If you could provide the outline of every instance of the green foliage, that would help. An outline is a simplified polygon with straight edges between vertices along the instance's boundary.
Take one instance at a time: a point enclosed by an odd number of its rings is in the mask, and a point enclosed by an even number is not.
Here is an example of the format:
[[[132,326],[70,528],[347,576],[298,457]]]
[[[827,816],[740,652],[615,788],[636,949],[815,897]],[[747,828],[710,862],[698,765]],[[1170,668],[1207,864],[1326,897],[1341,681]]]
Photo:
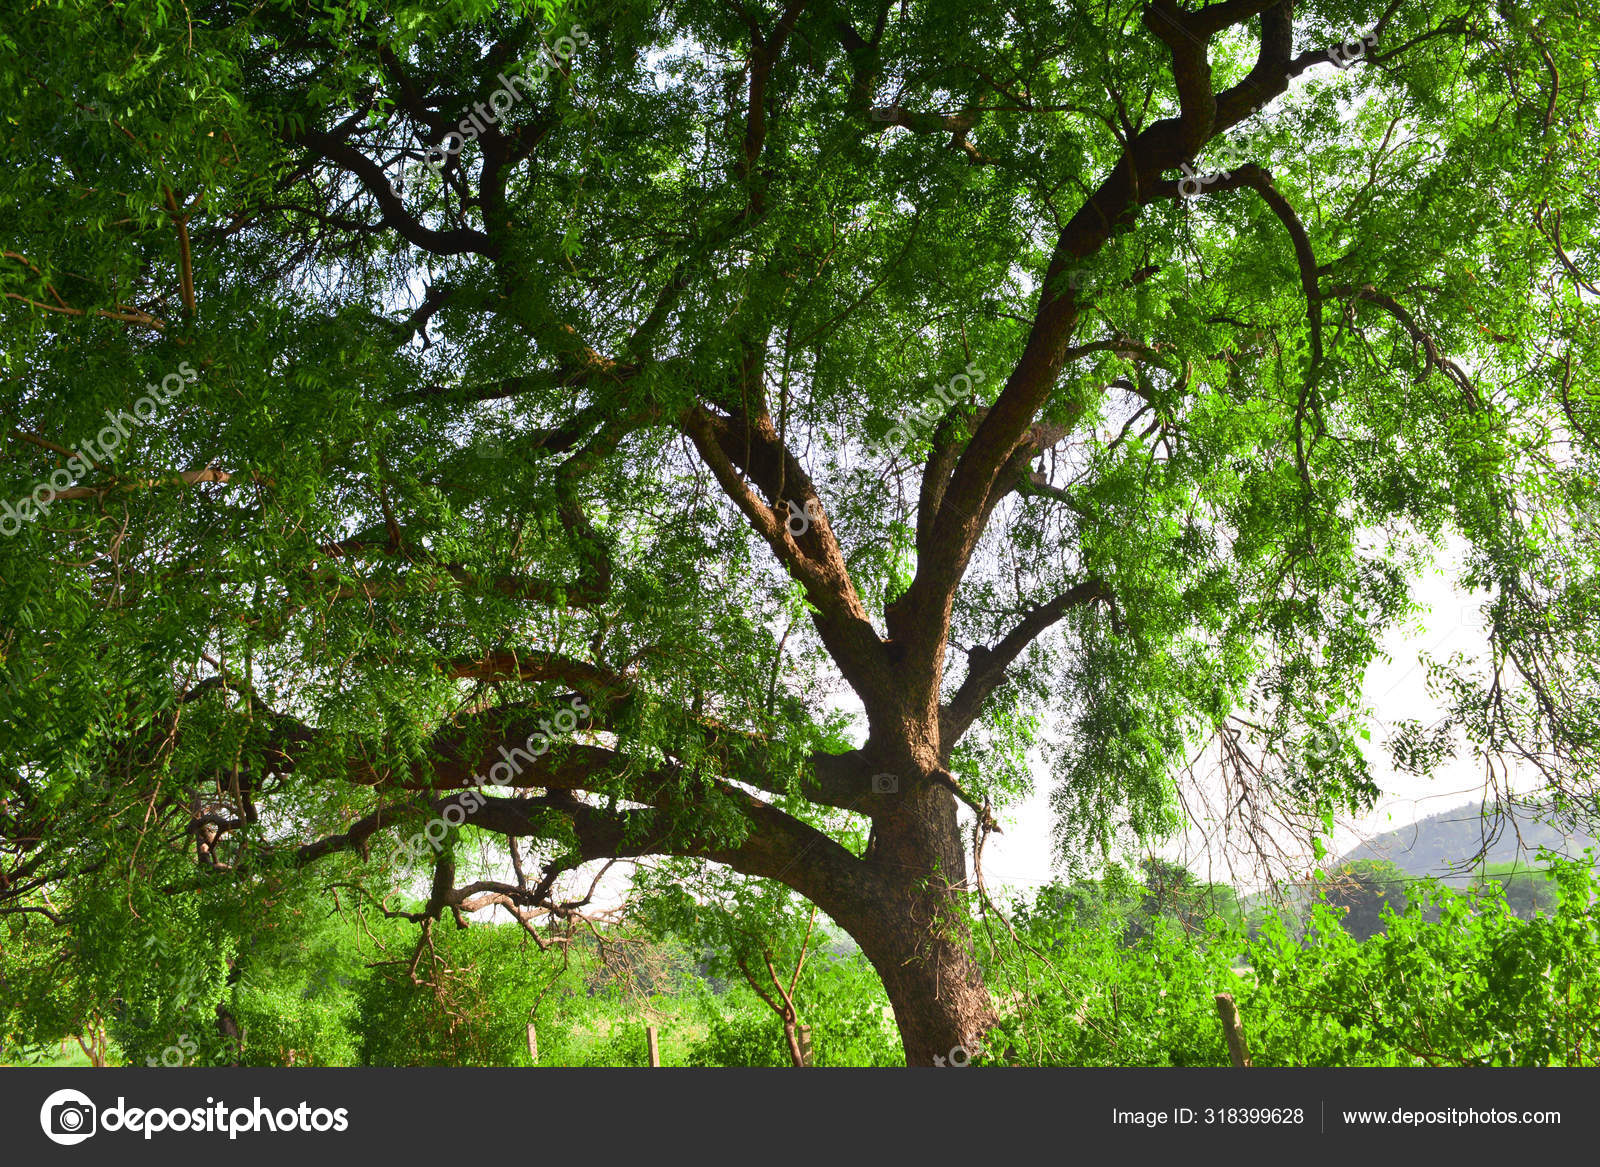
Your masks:
[[[525,971],[515,952],[508,963],[486,938],[499,939],[494,929],[474,928],[452,937],[445,928],[413,970],[407,961],[374,970],[361,987],[356,1014],[360,1063],[366,1065],[514,1066],[530,1064],[526,1038],[527,1002],[532,994],[519,975]]]
[[[1235,991],[1240,979],[1227,955],[1226,936],[1214,923],[1198,939],[1167,921],[1156,921],[1130,944],[1114,925],[1075,929],[1038,912],[1030,914],[1000,968],[1008,1004],[1000,1030],[985,1042],[986,1061],[1005,1051],[1026,1064],[1085,1066],[1197,1066],[1227,1064],[1226,1047],[1211,1003],[1216,992]]]
[[[1434,886],[1402,915],[1389,915],[1385,932],[1361,943],[1348,936],[1326,906],[1316,910],[1312,942],[1303,948],[1281,937],[1267,938],[1252,952],[1261,1008],[1284,1019],[1269,1064],[1540,1065],[1595,1065],[1600,1059],[1600,910],[1594,901],[1595,875],[1587,864],[1562,862],[1555,869],[1561,897],[1555,914],[1522,921],[1511,913],[1501,895],[1454,895]]]
[[[1474,883],[1475,889],[1486,896],[1497,886],[1503,895],[1508,908],[1514,915],[1526,919],[1538,914],[1551,912],[1561,897],[1555,873],[1548,868],[1534,868],[1512,861],[1488,864],[1481,875]]]
[[[524,929],[510,925],[432,925],[419,943],[415,927],[402,920],[372,921],[383,959],[372,961],[357,985],[351,1023],[361,1065],[530,1066],[527,1026],[533,1020],[539,1036],[540,1064],[641,1064],[643,1029],[621,1020],[650,998],[625,969],[622,982],[600,954],[568,936],[553,935],[551,947],[541,952]],[[665,982],[653,987],[659,992],[675,987]],[[630,941],[623,936],[611,942],[626,946]],[[576,942],[577,954],[562,951]]]
[[[798,990],[802,1023],[811,1026],[815,1067],[902,1065],[905,1056],[893,1026],[888,1003],[876,974],[858,953],[843,957],[823,953],[807,966]],[[705,1037],[689,1049],[687,1064],[697,1066],[791,1066],[781,1027],[775,1026],[771,1010],[743,985],[732,986],[725,1002],[717,1003]]]
[[[42,928],[29,928],[26,915],[18,914],[0,919],[0,1063],[23,1059],[76,1035],[87,1034],[101,1019],[90,987],[69,968],[62,976],[61,947]]]
[[[1490,631],[1481,658],[1431,662],[1443,723],[1397,735],[1396,763],[1426,773],[1455,742],[1536,762],[1569,821],[1600,811],[1600,515],[1596,22],[1568,0],[1370,0],[1294,6],[1273,44],[1334,45],[1382,20],[1382,67],[1276,63],[1260,13],[1205,46],[1215,82],[1248,90],[1197,108],[1145,6],[1036,0],[800,5],[783,25],[770,5],[709,0],[316,0],[312,3],[31,0],[10,6],[0,42],[0,221],[0,508],[63,483],[46,510],[0,530],[0,902],[37,911],[2,920],[0,1031],[9,1052],[99,1026],[136,1060],[192,1037],[200,1059],[431,1061],[513,1059],[539,991],[499,930],[453,929],[440,896],[424,952],[373,924],[385,950],[296,991],[312,960],[359,947],[283,919],[353,879],[372,897],[416,898],[415,873],[387,854],[578,691],[596,725],[547,735],[548,757],[480,823],[451,828],[437,874],[480,845],[504,875],[509,830],[533,873],[656,853],[807,881],[824,858],[867,873],[862,799],[817,792],[818,772],[863,739],[851,687],[870,713],[868,757],[931,757],[1001,814],[1048,776],[1060,852],[1080,862],[1177,824],[1176,772],[1212,741],[1257,800],[1319,819],[1375,800],[1361,684],[1386,635],[1417,614],[1412,582],[1453,537]],[[1177,1022],[1157,989],[1223,984],[1215,923],[1241,916],[1225,891],[1180,876],[1131,904],[1097,891],[1072,910],[1116,934],[1079,954],[1100,969],[1114,947],[1149,956],[1139,999],[1112,997],[1111,1021]],[[649,920],[711,954],[714,975],[800,962],[802,906],[776,881],[683,896],[647,880]],[[433,171],[424,161],[515,64],[549,54],[577,15],[586,43]],[[865,1059],[879,1056],[866,1011],[834,1003],[821,962],[799,999]],[[1403,902],[1354,868],[1343,926],[1372,938]],[[769,527],[803,477],[828,516],[799,553]],[[172,376],[183,386],[99,457],[70,453]],[[1182,197],[1177,174],[1237,155],[1271,178]],[[1210,1040],[1185,1020],[1164,1057],[1203,1060]],[[274,958],[249,949],[257,904],[282,928]],[[211,1032],[217,1003],[246,1025],[242,1051]],[[636,1019],[595,1021],[619,1057]],[[1212,4],[1223,24],[1259,6]],[[956,836],[912,859],[951,858]]]
[[[1337,867],[1326,876],[1324,896],[1345,930],[1358,940],[1364,940],[1384,929],[1386,911],[1404,912],[1408,902],[1407,886],[1411,881],[1395,863],[1382,860],[1356,860]]]
[[[1384,930],[1360,941],[1344,927],[1344,914],[1326,902],[1312,908],[1309,931],[1301,938],[1291,922],[1272,920],[1253,938],[1214,920],[1199,943],[1172,926],[1153,928],[1128,947],[1119,928],[1103,924],[1081,929],[1035,904],[1017,915],[1018,936],[997,967],[1017,995],[989,1051],[1007,1050],[1027,1064],[1105,1066],[1227,1065],[1227,1053],[1214,1006],[1214,993],[1230,992],[1238,1002],[1253,1064],[1265,1066],[1527,1066],[1600,1064],[1600,906],[1595,903],[1595,873],[1587,864],[1563,861],[1552,867],[1561,895],[1553,913],[1523,921],[1510,912],[1502,894],[1456,894],[1429,882],[1401,913],[1387,912]]]
[[[1039,890],[1033,903],[1022,905],[1019,910],[1024,921],[1038,915],[1083,930],[1102,928],[1121,935],[1130,944],[1152,931],[1172,928],[1196,936],[1204,934],[1212,921],[1234,926],[1243,920],[1243,910],[1236,892],[1230,885],[1203,881],[1182,865],[1150,856],[1140,862],[1137,875],[1114,863],[1109,864],[1101,877],[1075,880],[1068,884],[1051,884]]]
[[[1513,914],[1498,880],[1463,895],[1420,883],[1403,912],[1386,911],[1383,930],[1359,941],[1332,903],[1315,904],[1303,931],[1294,913],[1268,919],[1249,935],[1235,915],[1143,914],[1152,890],[1114,871],[1104,880],[1046,887],[1014,912],[1015,939],[1004,927],[979,932],[994,941],[985,972],[1002,1005],[1003,1021],[975,1060],[1082,1066],[1203,1066],[1228,1064],[1213,995],[1229,991],[1239,1003],[1252,1061],[1262,1066],[1593,1065],[1600,1061],[1600,910],[1592,868],[1555,860],[1548,870],[1558,898],[1531,920]],[[657,1025],[665,1066],[787,1066],[790,1058],[772,1011],[739,977],[724,982],[709,971],[730,961],[625,930],[608,930],[604,947],[579,940],[541,952],[513,925],[433,926],[420,945],[415,925],[368,911],[309,915],[286,903],[234,957],[229,975],[176,998],[149,995],[104,1003],[116,1061],[277,1065],[527,1065],[526,1022],[536,1019],[542,1066],[643,1066],[646,1024]],[[829,944],[808,961],[795,993],[820,1066],[894,1066],[903,1058],[881,984],[861,954]],[[58,1058],[60,1038],[83,1032],[95,1009],[69,1008],[88,985],[59,985],[32,1003],[7,997],[5,1061]],[[8,986],[29,986],[35,965],[15,920],[9,920],[0,965]],[[222,1001],[244,1031],[237,1048],[216,1035],[211,1007]],[[1173,869],[1146,867],[1171,885]]]

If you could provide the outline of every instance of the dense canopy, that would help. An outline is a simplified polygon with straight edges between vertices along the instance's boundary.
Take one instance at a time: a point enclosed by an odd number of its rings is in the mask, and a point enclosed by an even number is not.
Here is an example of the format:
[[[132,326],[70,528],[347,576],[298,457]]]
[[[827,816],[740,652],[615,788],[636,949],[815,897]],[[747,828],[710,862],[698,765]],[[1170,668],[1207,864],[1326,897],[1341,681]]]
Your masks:
[[[518,0],[124,3],[36,0],[4,18],[0,291],[0,910],[113,996],[136,920],[193,962],[330,884],[420,894],[419,923],[499,905],[538,931],[581,910],[596,861],[656,856],[786,884],[854,936],[885,981],[910,1062],[925,1064],[994,1022],[964,916],[972,846],[1039,780],[1049,782],[1062,852],[1077,856],[1176,825],[1181,768],[1209,749],[1232,831],[1265,843],[1374,798],[1361,680],[1386,631],[1416,617],[1413,585],[1447,546],[1488,615],[1492,642],[1479,662],[1436,662],[1448,719],[1391,741],[1395,764],[1425,773],[1465,734],[1494,768],[1512,757],[1542,769],[1558,812],[1592,813],[1600,709],[1597,496],[1600,27],[1576,0],[1231,0],[1105,4],[1060,0],[600,0],[564,10]]]

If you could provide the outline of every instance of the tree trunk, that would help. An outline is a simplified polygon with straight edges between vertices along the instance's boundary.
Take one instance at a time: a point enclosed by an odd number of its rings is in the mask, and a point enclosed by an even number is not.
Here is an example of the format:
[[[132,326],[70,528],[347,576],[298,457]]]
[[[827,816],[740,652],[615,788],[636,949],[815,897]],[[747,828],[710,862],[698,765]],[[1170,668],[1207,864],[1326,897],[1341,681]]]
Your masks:
[[[792,1017],[785,1017],[783,1021],[784,1034],[793,1067],[800,1068],[804,1067],[806,1063],[799,1038],[797,1023]]]
[[[875,926],[861,930],[855,937],[882,980],[894,1012],[908,1066],[963,1065],[979,1051],[984,1035],[998,1020],[979,969],[969,950],[969,934],[964,921],[952,924],[948,915],[961,909],[956,896],[909,888],[882,903]],[[943,915],[944,925],[936,935],[933,924]]]
[[[242,1052],[243,1032],[237,1021],[225,1004],[219,1001],[215,1006],[217,1030],[225,1045],[231,1048],[233,1059],[228,1064],[236,1067],[242,1065]]]
[[[1222,1022],[1225,1038],[1229,1051],[1232,1065],[1237,1068],[1248,1068],[1251,1064],[1249,1059],[1241,1020],[1235,1000],[1231,994],[1220,993],[1215,995],[1215,1003]]]
[[[850,931],[881,978],[894,1011],[908,1066],[963,1065],[979,1051],[984,1034],[999,1021],[972,951],[964,900],[968,890],[965,853],[953,796],[941,787],[919,783],[903,794],[904,803],[876,820],[875,837],[865,858],[876,876],[853,920],[839,922]]]

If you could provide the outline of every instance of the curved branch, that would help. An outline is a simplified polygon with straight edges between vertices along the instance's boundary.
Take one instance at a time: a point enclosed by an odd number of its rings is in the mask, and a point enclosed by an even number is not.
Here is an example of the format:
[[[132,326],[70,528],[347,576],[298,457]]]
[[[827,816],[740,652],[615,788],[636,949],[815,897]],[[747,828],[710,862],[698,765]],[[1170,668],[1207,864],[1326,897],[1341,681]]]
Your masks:
[[[493,258],[495,249],[489,237],[482,232],[464,227],[440,232],[427,227],[407,212],[403,202],[393,191],[381,168],[341,137],[307,129],[293,140],[356,177],[376,202],[384,223],[408,242],[429,253],[442,256],[470,253]]]
[[[721,486],[771,548],[790,575],[801,583],[817,612],[813,620],[844,675],[871,709],[879,702],[887,680],[887,656],[859,596],[814,485],[793,455],[784,447],[765,415],[739,429],[730,418],[719,417],[698,404],[681,414],[681,424]],[[746,481],[745,474],[774,500],[765,504]]]
[[[974,647],[969,653],[969,672],[949,702],[941,711],[941,738],[947,754],[975,720],[986,698],[1006,680],[1006,670],[1037,637],[1075,608],[1092,603],[1114,603],[1114,597],[1107,586],[1099,579],[1088,579],[1074,586],[1048,602],[1033,608],[994,648]]]

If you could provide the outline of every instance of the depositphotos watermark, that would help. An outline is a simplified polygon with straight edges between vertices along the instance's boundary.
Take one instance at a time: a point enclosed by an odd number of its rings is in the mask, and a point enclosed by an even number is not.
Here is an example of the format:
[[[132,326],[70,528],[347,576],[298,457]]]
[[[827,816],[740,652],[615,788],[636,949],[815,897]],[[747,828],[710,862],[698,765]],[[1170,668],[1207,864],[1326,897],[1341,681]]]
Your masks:
[[[420,832],[398,844],[390,858],[398,863],[420,859],[425,846],[438,853],[450,829],[461,825],[469,812],[485,805],[486,801],[477,788],[484,786],[507,786],[522,770],[523,764],[519,757],[531,762],[548,751],[553,735],[569,735],[579,728],[580,719],[589,718],[591,708],[575,695],[570,702],[572,708],[560,710],[552,719],[539,721],[540,728],[529,734],[522,747],[507,750],[505,746],[498,747],[502,758],[485,772],[473,775],[468,781],[468,789],[451,802]],[[507,770],[504,776],[497,775],[501,768]]]
[[[120,445],[127,440],[134,425],[153,421],[161,408],[198,379],[199,373],[188,361],[179,364],[177,373],[168,373],[159,384],[147,383],[148,393],[134,402],[131,410],[105,411],[109,424],[97,433],[94,440],[74,444],[66,466],[53,472],[29,494],[16,502],[0,501],[0,535],[13,536],[22,529],[22,524],[48,515],[54,500],[72,487],[96,464],[109,460]]]
[[[1353,37],[1328,51],[1328,59],[1342,69],[1347,69],[1365,57],[1368,49],[1375,46],[1378,38],[1375,30],[1357,37]]]
[[[797,539],[803,536],[815,522],[820,521],[824,516],[820,503],[815,498],[805,500],[804,507],[793,500],[784,500],[789,512],[785,522],[787,530],[792,537]]]
[[[159,1067],[176,1068],[184,1065],[186,1057],[192,1060],[199,1050],[199,1044],[188,1032],[180,1033],[176,1043],[165,1048],[159,1056],[151,1055],[146,1058],[146,1065],[150,1067]],[[176,1055],[176,1060],[171,1060],[170,1055]]]
[[[882,439],[869,445],[878,455],[886,457],[903,452],[911,440],[913,429],[933,429],[949,409],[971,392],[974,385],[983,383],[986,373],[973,362],[969,362],[964,373],[958,373],[917,405],[912,419],[907,423],[897,423],[888,430]],[[962,389],[958,390],[957,382],[967,382]]]
[[[1207,148],[1207,157],[1221,169],[1198,174],[1190,163],[1185,163],[1178,167],[1183,176],[1178,185],[1180,198],[1191,199],[1200,195],[1205,187],[1222,178],[1230,171],[1250,161],[1254,155],[1265,152],[1268,145],[1263,127],[1245,127],[1238,136],[1220,138]],[[1266,107],[1262,104],[1255,107],[1239,121],[1245,121]]]
[[[348,1108],[313,1108],[303,1100],[296,1107],[268,1108],[257,1095],[249,1107],[229,1107],[227,1103],[207,1096],[205,1106],[162,1108],[127,1107],[124,1096],[118,1096],[115,1106],[102,1110],[84,1093],[69,1088],[50,1093],[40,1108],[40,1123],[46,1137],[59,1145],[76,1145],[99,1133],[141,1133],[145,1141],[162,1132],[227,1134],[230,1141],[242,1134],[302,1132],[344,1132],[349,1129]]]
[[[438,144],[427,148],[427,156],[422,163],[403,170],[389,181],[391,190],[397,197],[403,196],[409,173],[414,177],[423,166],[439,177],[446,162],[460,152],[466,144],[487,131],[489,125],[496,125],[518,102],[537,89],[549,76],[551,66],[548,61],[537,57],[519,64],[521,72],[508,76],[503,71],[496,76],[500,84],[486,99],[471,106],[472,112],[460,120],[454,130],[447,132]],[[581,25],[574,24],[569,35],[558,37],[543,53],[553,54],[559,65],[565,65],[580,49],[589,46],[591,39]]]
[[[948,1056],[940,1055],[935,1055],[933,1060],[936,1067],[949,1068],[965,1068],[971,1065],[973,1058],[983,1053],[983,1047],[981,1042],[975,1040],[971,1049],[964,1044],[959,1044],[950,1050]]]

